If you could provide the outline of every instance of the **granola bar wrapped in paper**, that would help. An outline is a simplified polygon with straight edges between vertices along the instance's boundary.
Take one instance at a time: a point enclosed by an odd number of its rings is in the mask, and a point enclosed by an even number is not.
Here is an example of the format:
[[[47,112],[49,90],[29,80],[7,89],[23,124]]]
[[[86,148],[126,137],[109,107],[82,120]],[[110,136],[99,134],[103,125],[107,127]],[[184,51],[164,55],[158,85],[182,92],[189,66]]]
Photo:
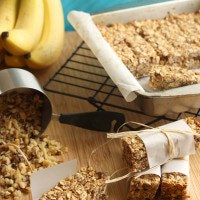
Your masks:
[[[106,193],[105,195],[106,185],[105,183],[106,177],[103,173],[95,171],[94,169],[90,167],[85,167],[87,168],[81,168],[77,173],[72,176],[71,176],[59,181],[59,183],[53,188],[49,191],[44,194],[43,195],[39,200],[57,199],[61,198],[66,199],[97,199],[106,200],[107,198]]]
[[[187,157],[183,159],[174,159],[170,161],[162,166],[162,172],[161,185],[160,190],[159,199],[183,199],[187,197],[187,189],[189,178],[189,157]]]
[[[106,180],[108,177],[103,173],[98,171],[91,167],[83,167],[78,171],[76,170],[77,166],[77,161],[75,160],[62,163],[55,166],[40,170],[32,174],[31,179],[31,184],[32,198],[35,199],[45,200],[54,199],[95,199],[107,200],[106,189]]]
[[[140,175],[136,177],[131,177],[130,179],[128,195],[128,200],[136,200],[140,199],[147,200],[153,200],[155,197],[159,187],[160,186],[161,170],[160,166],[157,167],[152,169],[147,172],[143,173]]]
[[[179,158],[184,157],[191,154],[195,154],[196,150],[199,149],[200,139],[199,141],[200,136],[194,129],[192,125],[195,127],[199,125],[194,118],[192,122],[190,118],[190,125],[187,118],[186,120],[181,120],[162,126],[158,128],[150,129],[139,131],[133,132],[135,131],[124,132],[116,134],[108,134],[108,137],[113,138],[117,138],[121,137],[123,148],[123,158],[126,162],[132,172],[139,172],[162,164],[173,158]]]

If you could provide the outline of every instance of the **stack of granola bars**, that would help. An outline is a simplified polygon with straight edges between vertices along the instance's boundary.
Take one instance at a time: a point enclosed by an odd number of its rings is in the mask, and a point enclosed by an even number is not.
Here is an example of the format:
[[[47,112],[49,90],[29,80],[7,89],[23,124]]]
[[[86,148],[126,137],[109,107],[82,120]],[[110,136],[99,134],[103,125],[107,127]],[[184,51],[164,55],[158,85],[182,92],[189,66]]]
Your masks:
[[[149,199],[167,199],[171,200],[176,199],[185,199],[188,195],[189,171],[189,156],[185,156],[187,157],[175,158],[165,163],[160,166],[159,165],[154,167],[149,171],[147,171],[136,177],[134,176],[129,179],[129,185],[128,200]],[[123,157],[129,167],[129,171],[135,172],[144,171],[150,167],[150,164],[147,155],[146,148],[143,141],[137,136],[128,136],[122,138],[123,148]],[[196,135],[193,136],[194,140],[194,147],[197,151],[199,148],[199,143],[200,123],[196,119],[192,117],[187,117],[185,121]]]

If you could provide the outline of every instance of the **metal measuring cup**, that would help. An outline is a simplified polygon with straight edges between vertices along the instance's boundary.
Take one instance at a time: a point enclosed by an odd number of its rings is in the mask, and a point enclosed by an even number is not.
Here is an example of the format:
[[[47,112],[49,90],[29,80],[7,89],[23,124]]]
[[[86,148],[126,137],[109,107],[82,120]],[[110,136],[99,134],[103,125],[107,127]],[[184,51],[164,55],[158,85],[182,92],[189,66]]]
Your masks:
[[[100,131],[111,131],[112,127],[112,123],[114,122],[114,132],[125,122],[125,118],[123,114],[115,112],[107,111],[100,111],[80,113],[66,114],[53,114],[53,109],[52,104],[50,100],[41,87],[38,81],[34,75],[29,71],[17,68],[11,68],[9,69],[5,69],[0,71],[0,95],[13,92],[26,93],[39,93],[43,98],[44,103],[42,108],[41,131],[41,135],[45,131],[53,115],[58,117],[59,122],[76,126],[91,130]]]

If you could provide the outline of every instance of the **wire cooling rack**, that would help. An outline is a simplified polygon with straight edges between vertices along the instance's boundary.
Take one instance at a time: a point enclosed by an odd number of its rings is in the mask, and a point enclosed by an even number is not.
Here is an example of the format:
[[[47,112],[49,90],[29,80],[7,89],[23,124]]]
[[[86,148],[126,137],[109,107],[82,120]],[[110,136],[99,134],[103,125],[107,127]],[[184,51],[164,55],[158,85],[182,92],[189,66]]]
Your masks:
[[[44,86],[44,88],[46,91],[55,93],[59,95],[62,95],[87,101],[91,104],[98,110],[112,110],[123,113],[126,117],[126,121],[131,120],[138,121],[147,125],[156,125],[157,122],[166,123],[166,121],[174,121],[183,117],[188,116],[199,116],[200,109],[196,109],[189,112],[182,113],[165,116],[154,117],[145,115],[137,106],[134,102],[128,103],[126,102],[116,87],[94,55],[83,41],[72,54],[65,63],[48,81]],[[142,128],[142,126],[129,126],[129,128],[133,130],[137,130]]]

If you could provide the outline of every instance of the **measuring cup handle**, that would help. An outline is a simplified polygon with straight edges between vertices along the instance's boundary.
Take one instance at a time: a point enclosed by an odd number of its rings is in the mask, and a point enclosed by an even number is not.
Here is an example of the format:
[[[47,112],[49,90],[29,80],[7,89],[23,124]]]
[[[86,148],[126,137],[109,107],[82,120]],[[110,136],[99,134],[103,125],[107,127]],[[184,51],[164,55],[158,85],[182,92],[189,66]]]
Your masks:
[[[123,114],[121,113],[114,112],[108,111],[98,111],[94,112],[77,113],[73,114],[62,114],[59,116],[59,120],[61,123],[68,124],[79,127],[91,130],[98,131],[111,131],[112,127],[112,125],[115,121],[114,127],[114,131],[116,131],[119,127],[121,125],[125,122],[125,118]]]

